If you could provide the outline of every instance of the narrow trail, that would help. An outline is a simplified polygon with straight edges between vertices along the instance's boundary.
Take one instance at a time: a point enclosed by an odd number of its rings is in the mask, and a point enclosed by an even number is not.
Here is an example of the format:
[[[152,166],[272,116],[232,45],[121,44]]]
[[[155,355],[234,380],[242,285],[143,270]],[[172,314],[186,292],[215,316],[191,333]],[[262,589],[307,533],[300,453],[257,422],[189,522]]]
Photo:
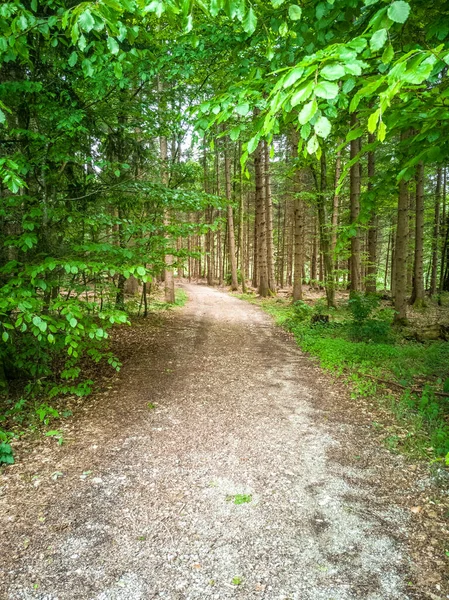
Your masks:
[[[181,599],[348,600],[358,598],[380,600],[413,598],[407,590],[411,566],[404,547],[409,525],[406,511],[390,503],[383,483],[393,476],[397,459],[370,441],[364,430],[331,410],[340,391],[260,309],[207,287],[189,285],[189,303],[142,345],[135,360],[124,367],[115,389],[111,389],[94,412],[78,421],[73,442],[45,455],[40,474],[23,482],[15,513],[9,506],[7,484],[1,499],[3,544],[0,597],[10,600],[148,600],[154,598]],[[54,481],[47,474],[59,470],[63,475]],[[238,504],[240,494],[252,501]]]

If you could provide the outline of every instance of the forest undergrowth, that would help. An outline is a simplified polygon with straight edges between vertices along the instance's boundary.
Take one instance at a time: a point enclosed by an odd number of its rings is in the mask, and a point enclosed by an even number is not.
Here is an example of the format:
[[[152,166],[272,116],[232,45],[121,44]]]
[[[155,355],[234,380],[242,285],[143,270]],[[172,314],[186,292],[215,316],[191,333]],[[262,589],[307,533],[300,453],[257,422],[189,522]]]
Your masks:
[[[418,341],[413,330],[409,328],[397,329],[392,325],[394,311],[377,295],[354,294],[351,298],[340,300],[336,308],[327,308],[324,300],[290,302],[287,298],[274,297],[261,299],[250,292],[237,296],[260,307],[274,317],[276,324],[291,332],[301,349],[318,359],[321,367],[349,384],[353,398],[362,397],[375,401],[387,417],[384,422],[373,421],[372,426],[385,431],[384,442],[389,449],[440,463],[449,463],[449,344],[441,340]],[[425,320],[425,310],[417,317]],[[448,298],[444,298],[444,305],[448,306]]]
[[[97,362],[85,360],[81,365],[82,379],[87,393],[69,394],[60,393],[51,398],[46,392],[48,386],[41,389],[29,386],[29,380],[17,379],[7,395],[0,396],[0,464],[14,464],[14,455],[11,443],[25,437],[38,439],[42,437],[52,437],[60,445],[64,444],[64,435],[60,427],[63,420],[73,416],[74,410],[85,402],[85,398],[112,377],[114,372],[107,363],[106,355]],[[119,370],[121,365],[116,350],[114,340],[126,337],[128,329],[138,326],[143,317],[143,303],[140,295],[128,297],[126,304],[128,324],[116,324],[110,331],[111,344],[108,344]],[[157,289],[148,297],[147,308],[148,315],[154,320],[166,312],[184,306],[188,297],[184,290],[176,288],[174,305],[164,301],[162,290]],[[56,368],[52,376],[55,385],[58,384],[60,373]]]

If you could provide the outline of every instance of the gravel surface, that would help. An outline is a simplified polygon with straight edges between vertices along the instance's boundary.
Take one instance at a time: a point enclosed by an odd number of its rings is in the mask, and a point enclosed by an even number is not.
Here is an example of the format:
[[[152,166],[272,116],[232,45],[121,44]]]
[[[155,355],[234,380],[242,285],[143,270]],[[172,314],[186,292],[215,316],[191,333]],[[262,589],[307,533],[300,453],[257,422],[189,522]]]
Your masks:
[[[362,430],[329,409],[341,392],[260,309],[221,292],[203,286],[184,286],[191,300],[174,317],[144,340],[135,359],[124,367],[113,389],[108,390],[98,408],[78,420],[72,442],[44,453],[38,470],[36,457],[29,458],[28,475],[4,486],[2,524],[4,530],[0,598],[51,600],[247,599],[282,600],[413,599],[408,585],[413,569],[406,550],[410,513],[386,500],[383,479],[392,476],[398,460],[364,436]],[[21,484],[14,510],[7,494]]]

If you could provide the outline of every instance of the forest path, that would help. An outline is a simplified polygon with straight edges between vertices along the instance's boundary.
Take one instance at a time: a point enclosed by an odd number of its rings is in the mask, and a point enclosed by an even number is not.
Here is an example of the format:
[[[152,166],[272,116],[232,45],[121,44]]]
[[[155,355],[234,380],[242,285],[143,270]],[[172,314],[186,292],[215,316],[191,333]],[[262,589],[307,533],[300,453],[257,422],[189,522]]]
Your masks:
[[[115,388],[103,396],[97,408],[77,421],[73,441],[44,455],[37,477],[22,477],[20,498],[6,500],[7,517],[2,519],[3,549],[14,563],[1,573],[0,597],[11,599],[69,600],[232,599],[296,600],[403,599],[415,597],[406,592],[410,566],[404,548],[408,527],[407,512],[389,502],[387,482],[400,461],[369,439],[369,426],[352,423],[337,408],[340,391],[259,308],[207,287],[188,285],[189,302],[167,324],[144,337],[136,358],[124,366]],[[48,475],[56,470],[64,475],[53,481]]]

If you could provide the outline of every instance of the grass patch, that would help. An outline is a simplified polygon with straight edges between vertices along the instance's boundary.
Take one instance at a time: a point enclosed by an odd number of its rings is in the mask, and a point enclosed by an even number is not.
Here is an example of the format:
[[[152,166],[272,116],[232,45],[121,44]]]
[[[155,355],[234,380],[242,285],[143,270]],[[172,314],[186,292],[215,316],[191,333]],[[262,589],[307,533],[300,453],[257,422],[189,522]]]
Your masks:
[[[365,307],[363,298],[351,306],[351,301],[337,310],[327,310],[320,300],[313,306],[277,298],[262,299],[246,294],[239,297],[259,306],[274,318],[276,323],[291,332],[301,349],[318,359],[321,367],[351,383],[352,396],[374,397],[394,418],[395,424],[401,429],[400,433],[387,431],[386,444],[391,449],[435,459],[449,458],[449,398],[437,394],[447,392],[449,382],[449,343],[442,341],[422,343],[406,339],[390,326],[392,315],[390,309],[382,308],[375,300],[372,307]],[[393,384],[388,386],[379,380],[384,380]]]

